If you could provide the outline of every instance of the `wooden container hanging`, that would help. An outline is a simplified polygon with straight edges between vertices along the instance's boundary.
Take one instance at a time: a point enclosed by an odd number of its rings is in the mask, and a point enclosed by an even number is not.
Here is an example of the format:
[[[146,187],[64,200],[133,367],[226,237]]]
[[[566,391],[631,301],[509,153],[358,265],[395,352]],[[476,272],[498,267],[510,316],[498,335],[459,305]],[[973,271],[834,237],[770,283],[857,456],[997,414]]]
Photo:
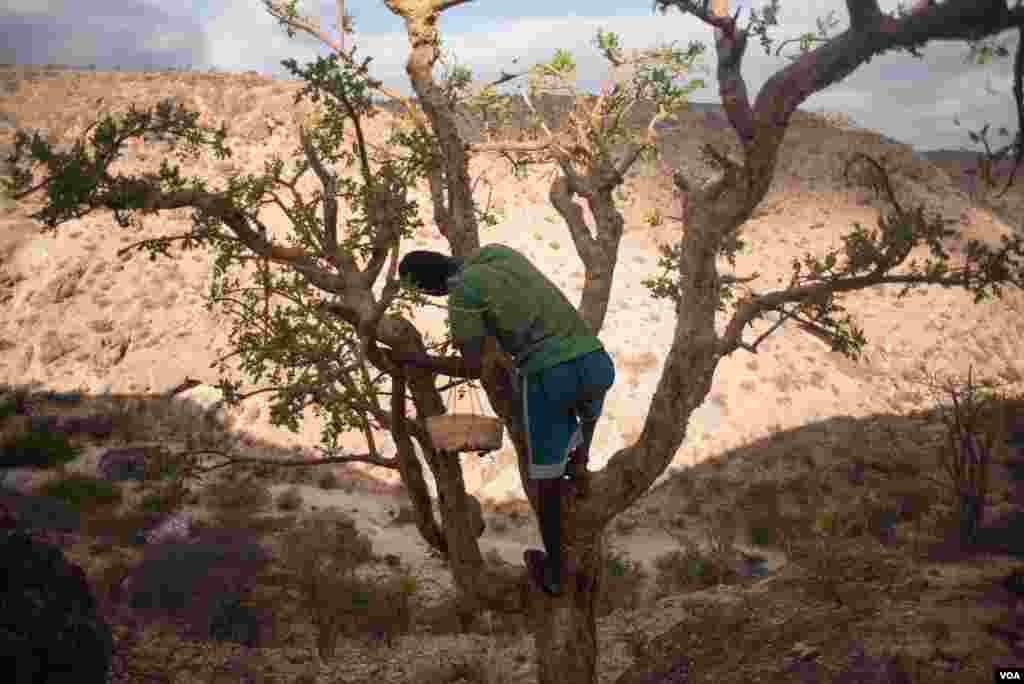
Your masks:
[[[426,425],[434,446],[438,450],[449,452],[484,452],[495,451],[501,448],[503,441],[503,424],[500,419],[472,413],[447,413],[445,414],[426,418]],[[449,393],[449,400],[446,409],[451,405],[452,394],[455,390],[454,385]],[[471,397],[476,397],[476,387],[470,384]]]

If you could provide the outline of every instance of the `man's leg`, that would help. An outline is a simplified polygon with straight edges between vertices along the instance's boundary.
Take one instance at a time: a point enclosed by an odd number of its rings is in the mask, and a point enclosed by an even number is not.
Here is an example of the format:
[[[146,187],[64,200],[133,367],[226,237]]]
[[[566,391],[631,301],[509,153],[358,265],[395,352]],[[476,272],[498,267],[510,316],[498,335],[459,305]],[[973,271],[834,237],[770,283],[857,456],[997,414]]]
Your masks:
[[[553,594],[561,594],[560,579],[562,558],[561,547],[561,499],[562,477],[538,480],[540,507],[539,505],[540,530],[546,553],[543,582],[545,590]]]
[[[576,482],[578,494],[582,496],[588,496],[587,466],[597,422],[602,412],[605,395],[615,381],[614,365],[609,355],[603,349],[583,357],[580,370],[578,399],[573,410],[579,421],[580,442],[571,455],[568,470],[569,477]]]
[[[589,493],[588,467],[590,447],[592,443],[597,421],[597,417],[591,420],[581,420],[578,429],[580,433],[580,443],[571,451],[566,471],[566,478],[573,487],[577,495],[581,497],[587,497]]]
[[[538,522],[546,553],[543,559],[543,568],[535,568],[540,576],[535,578],[545,591],[552,594],[560,593],[562,559],[561,546],[561,497],[565,488],[563,479],[568,459],[567,449],[575,421],[570,410],[564,405],[564,398],[575,393],[575,370],[569,365],[560,365],[523,380],[523,412],[529,444],[529,478],[536,481],[538,497]]]

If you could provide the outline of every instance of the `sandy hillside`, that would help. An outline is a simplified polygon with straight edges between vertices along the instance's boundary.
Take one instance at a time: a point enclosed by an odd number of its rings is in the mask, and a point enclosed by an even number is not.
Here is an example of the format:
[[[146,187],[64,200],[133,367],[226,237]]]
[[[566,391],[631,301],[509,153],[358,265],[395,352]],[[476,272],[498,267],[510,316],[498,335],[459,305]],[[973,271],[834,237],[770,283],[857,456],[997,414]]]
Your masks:
[[[0,321],[0,380],[115,393],[156,392],[189,377],[216,382],[209,366],[228,339],[225,320],[202,309],[212,259],[203,248],[170,260],[149,261],[144,253],[118,259],[116,250],[141,238],[185,232],[190,225],[185,209],[145,219],[141,233],[118,229],[107,213],[97,213],[63,226],[56,235],[39,236],[21,207],[8,209],[3,221],[6,286],[2,297],[7,313]],[[897,288],[877,288],[849,298],[846,306],[863,322],[870,342],[862,363],[845,360],[816,338],[791,325],[773,337],[756,356],[740,351],[721,363],[710,398],[697,413],[675,463],[685,466],[761,435],[828,417],[927,407],[927,399],[901,383],[925,363],[932,372],[964,374],[972,362],[979,374],[1024,381],[1024,364],[1015,343],[1022,331],[1021,294],[1011,291],[1005,300],[971,306],[969,295],[955,290],[919,291],[897,301]],[[866,191],[841,188],[837,155],[855,149],[893,157],[902,201],[924,202],[947,218],[961,220],[965,238],[982,238],[994,243],[1010,229],[984,209],[973,208],[945,171],[916,158],[908,147],[883,143],[874,132],[837,129],[802,113],[787,135],[772,190],[744,231],[751,248],[737,258],[737,274],[762,273],[756,287],[765,292],[789,276],[792,258],[834,247],[854,222],[873,227],[879,206]],[[149,105],[168,95],[200,109],[208,121],[231,121],[233,159],[184,167],[217,183],[231,170],[257,171],[274,153],[286,156],[297,142],[289,124],[305,112],[290,105],[296,84],[240,75],[225,88],[215,76],[169,75],[94,74],[28,82],[4,98],[3,111],[20,126],[40,126],[55,135],[72,135],[87,123],[98,96],[110,110]],[[645,407],[661,372],[662,353],[669,345],[675,318],[669,303],[652,299],[641,281],[658,273],[657,245],[671,241],[679,228],[671,219],[653,228],[643,222],[652,210],[674,215],[667,180],[637,165],[624,191],[627,222],[608,316],[600,336],[615,360],[619,378],[609,395],[594,449],[596,467],[639,432]],[[483,204],[488,196],[505,219],[496,227],[482,231],[482,242],[502,242],[525,252],[576,302],[581,294],[583,271],[567,231],[545,200],[546,184],[540,173],[520,184],[502,161],[480,160],[473,172],[486,171],[492,187],[478,190]],[[669,164],[699,169],[696,150],[703,141],[729,142],[729,134],[703,116],[683,120],[663,133],[663,153]],[[521,494],[508,447],[483,466],[466,468],[469,488],[497,501]],[[253,401],[242,421],[255,438],[305,446],[316,442],[320,423],[311,413],[298,436],[270,427],[260,401]],[[444,249],[444,241],[432,224],[425,185],[415,191],[425,225],[416,240],[404,243],[403,252],[421,248]],[[160,145],[138,144],[119,167],[129,171],[153,168],[162,157]],[[443,336],[443,310],[426,309],[415,322],[435,340]],[[268,209],[266,220],[281,240],[289,233],[282,213]],[[67,106],[44,115],[41,105],[59,94]],[[370,123],[373,131],[385,130],[386,114]],[[349,446],[357,449],[362,436],[355,434]]]

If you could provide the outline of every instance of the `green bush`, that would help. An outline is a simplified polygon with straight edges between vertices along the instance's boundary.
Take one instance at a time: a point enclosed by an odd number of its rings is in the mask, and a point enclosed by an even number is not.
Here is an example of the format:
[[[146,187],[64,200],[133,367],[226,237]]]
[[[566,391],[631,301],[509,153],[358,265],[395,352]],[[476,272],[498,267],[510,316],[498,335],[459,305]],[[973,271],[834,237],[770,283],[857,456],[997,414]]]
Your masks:
[[[40,468],[54,467],[75,460],[81,454],[81,449],[72,445],[65,434],[59,433],[29,431],[18,434],[0,446],[0,468],[7,468],[25,466]]]
[[[20,412],[19,409],[20,408],[18,400],[13,397],[0,397],[0,422],[11,416],[16,415]]]
[[[102,508],[119,504],[122,499],[122,494],[119,488],[113,483],[99,478],[73,473],[45,483],[38,488],[38,493],[62,500],[81,509],[91,509]]]
[[[751,545],[764,547],[773,545],[778,542],[778,535],[775,529],[769,526],[755,525],[750,528],[749,533],[749,537]]]

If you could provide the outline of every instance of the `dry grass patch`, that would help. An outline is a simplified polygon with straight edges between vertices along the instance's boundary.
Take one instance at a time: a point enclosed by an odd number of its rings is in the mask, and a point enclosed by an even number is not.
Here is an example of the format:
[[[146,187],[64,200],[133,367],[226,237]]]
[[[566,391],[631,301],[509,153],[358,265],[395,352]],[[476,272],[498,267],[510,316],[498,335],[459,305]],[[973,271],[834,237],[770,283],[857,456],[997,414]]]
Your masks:
[[[449,661],[440,663],[433,661],[420,664],[414,672],[410,680],[410,684],[511,684],[514,680],[514,665],[507,659],[501,657],[497,652],[496,645],[492,644],[487,653],[472,655],[462,655]]]
[[[239,481],[221,480],[210,483],[203,489],[202,498],[207,507],[221,515],[250,516],[263,512],[272,504],[272,496],[267,486],[250,478],[244,478]]]
[[[299,509],[303,503],[303,499],[300,491],[298,487],[293,486],[288,489],[281,492],[278,496],[276,501],[277,509],[285,511],[291,511]]]
[[[606,540],[607,554],[600,583],[600,588],[597,599],[596,613],[598,617],[604,617],[619,609],[632,611],[642,607],[649,575],[640,562],[629,559],[627,554],[616,549]]]

